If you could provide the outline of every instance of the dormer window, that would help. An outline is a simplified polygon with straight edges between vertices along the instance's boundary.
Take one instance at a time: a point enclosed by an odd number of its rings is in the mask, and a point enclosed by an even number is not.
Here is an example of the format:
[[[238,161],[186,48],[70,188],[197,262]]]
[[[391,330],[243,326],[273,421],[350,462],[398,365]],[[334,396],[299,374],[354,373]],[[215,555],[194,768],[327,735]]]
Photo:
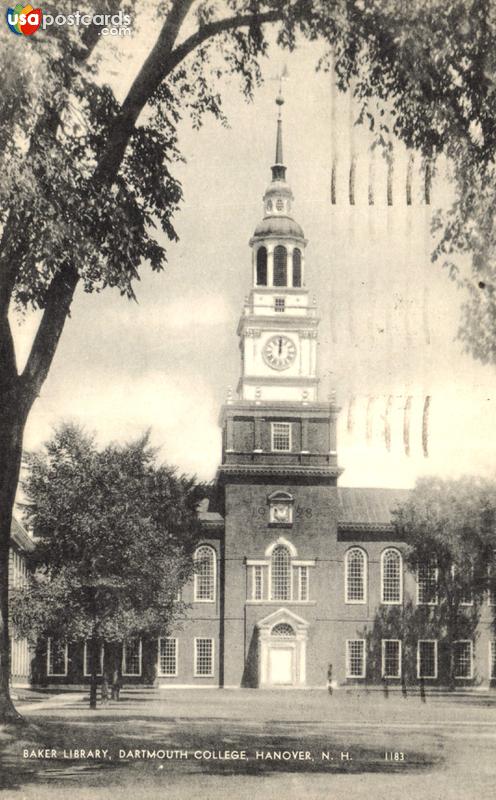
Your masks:
[[[282,199],[280,197],[276,202],[276,207],[279,212],[283,211],[284,207],[284,203]]]
[[[275,298],[275,312],[284,312],[285,310],[285,298]]]

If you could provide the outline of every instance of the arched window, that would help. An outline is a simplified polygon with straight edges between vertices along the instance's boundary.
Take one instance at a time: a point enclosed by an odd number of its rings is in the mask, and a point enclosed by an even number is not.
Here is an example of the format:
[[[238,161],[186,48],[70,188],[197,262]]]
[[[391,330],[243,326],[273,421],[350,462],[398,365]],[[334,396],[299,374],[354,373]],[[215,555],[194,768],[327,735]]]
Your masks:
[[[267,286],[267,249],[263,246],[257,250],[256,259],[256,282],[257,286]]]
[[[273,600],[291,600],[291,567],[290,554],[287,548],[283,545],[277,545],[273,550],[271,562],[271,592]]]
[[[277,245],[274,250],[273,282],[273,285],[281,287],[287,285],[287,252],[285,246]]]
[[[210,546],[202,545],[196,551],[194,557],[195,568],[194,585],[194,600],[198,602],[211,602],[215,600],[216,568],[216,561],[215,552]]]
[[[345,598],[347,603],[366,603],[366,554],[361,548],[352,548],[346,553],[345,564]]]
[[[302,278],[301,261],[301,252],[299,248],[295,248],[293,251],[292,261],[293,263],[293,287],[301,287]]]
[[[381,602],[388,604],[400,604],[402,601],[402,557],[397,549],[389,548],[383,551],[381,558]]]
[[[271,635],[275,637],[284,638],[290,638],[295,637],[295,632],[291,625],[287,623],[279,623],[274,626],[271,631]]]

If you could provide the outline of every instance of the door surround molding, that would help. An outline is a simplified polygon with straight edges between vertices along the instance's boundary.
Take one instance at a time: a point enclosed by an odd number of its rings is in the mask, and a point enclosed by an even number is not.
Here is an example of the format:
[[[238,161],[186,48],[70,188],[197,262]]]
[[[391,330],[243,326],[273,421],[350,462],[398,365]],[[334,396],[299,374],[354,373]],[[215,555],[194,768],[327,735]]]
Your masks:
[[[272,648],[294,649],[293,662],[293,680],[292,687],[304,687],[306,683],[306,651],[309,623],[298,615],[286,608],[282,607],[273,612],[258,622],[256,626],[258,631],[258,682],[259,688],[271,688],[275,686],[282,688],[285,684],[272,683],[270,672],[270,652]],[[291,626],[295,633],[294,637],[282,637],[272,636],[272,629],[279,624],[286,624]]]

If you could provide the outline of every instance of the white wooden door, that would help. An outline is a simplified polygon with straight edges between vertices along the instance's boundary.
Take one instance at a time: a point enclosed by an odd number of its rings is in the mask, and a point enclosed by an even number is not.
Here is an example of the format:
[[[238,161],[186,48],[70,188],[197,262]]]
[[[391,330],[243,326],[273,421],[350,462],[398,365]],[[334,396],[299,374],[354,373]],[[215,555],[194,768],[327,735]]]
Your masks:
[[[294,648],[271,647],[269,653],[269,667],[270,683],[273,685],[292,685],[294,681],[293,661],[294,655]]]

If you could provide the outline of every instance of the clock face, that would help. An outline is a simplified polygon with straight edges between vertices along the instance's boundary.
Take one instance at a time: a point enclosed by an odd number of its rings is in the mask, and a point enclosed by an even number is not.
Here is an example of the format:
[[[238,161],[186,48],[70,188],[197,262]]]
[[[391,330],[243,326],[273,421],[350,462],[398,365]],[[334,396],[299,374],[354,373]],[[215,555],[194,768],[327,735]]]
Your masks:
[[[263,349],[263,357],[268,366],[274,369],[281,370],[289,368],[296,358],[296,346],[291,339],[282,335],[278,335],[270,338],[266,343]]]

